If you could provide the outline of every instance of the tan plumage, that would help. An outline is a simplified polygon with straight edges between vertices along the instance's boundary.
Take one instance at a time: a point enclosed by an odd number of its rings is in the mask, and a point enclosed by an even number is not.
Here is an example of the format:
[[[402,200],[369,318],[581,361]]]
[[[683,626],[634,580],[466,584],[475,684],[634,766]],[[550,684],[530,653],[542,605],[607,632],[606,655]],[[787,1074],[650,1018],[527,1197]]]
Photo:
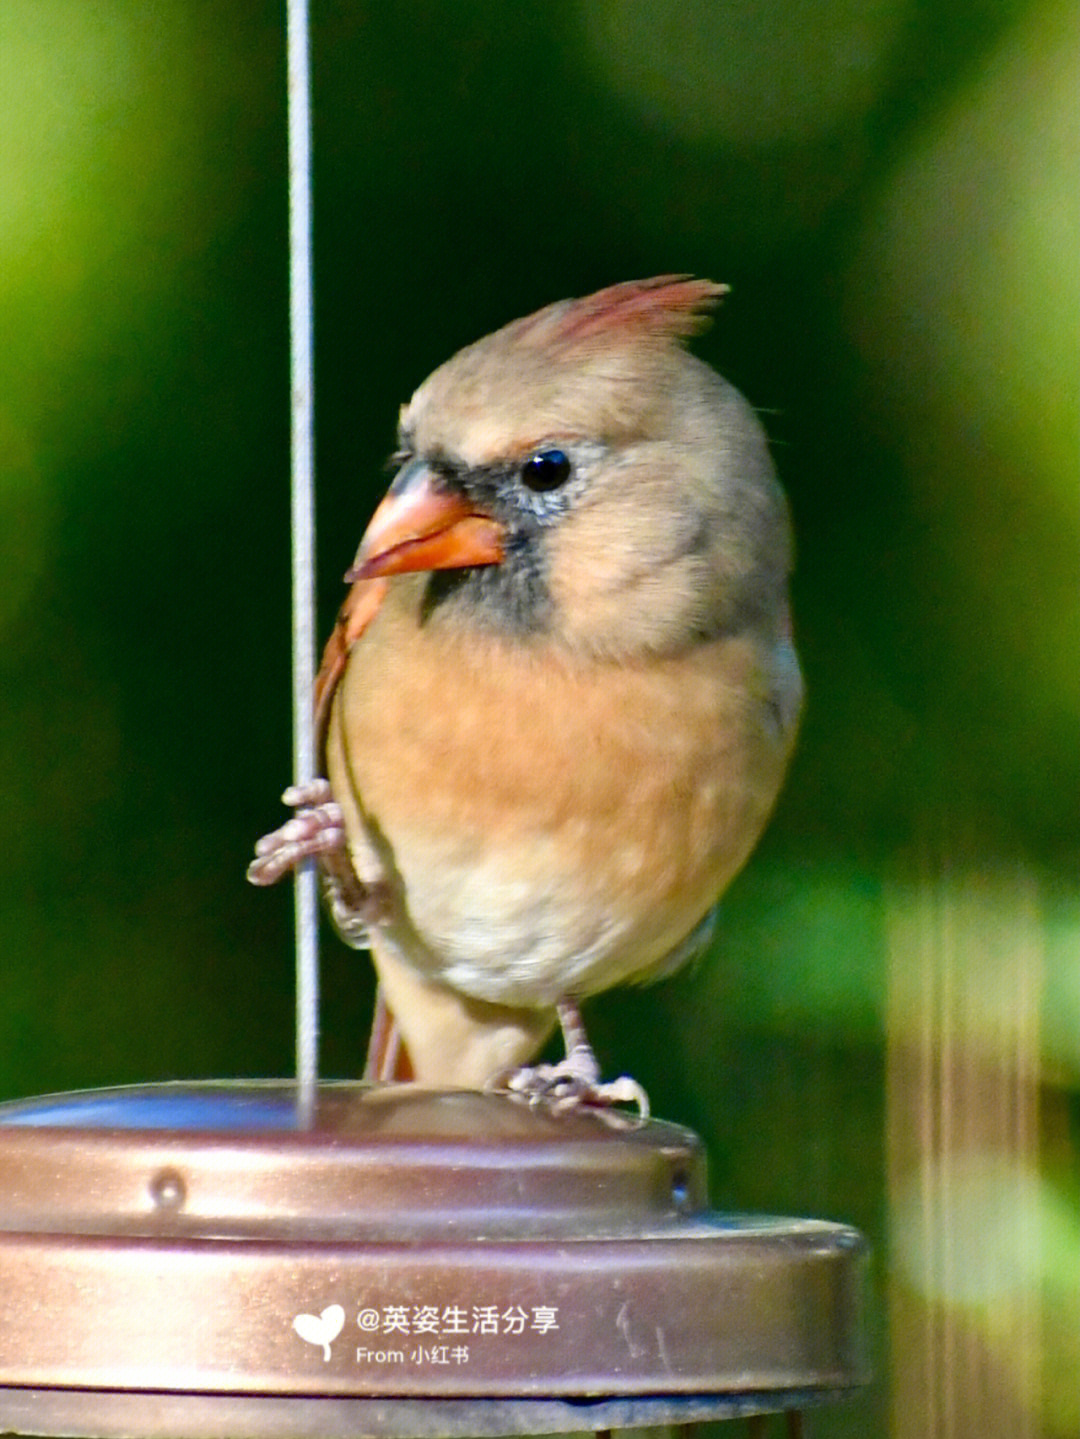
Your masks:
[[[751,851],[776,797],[793,741],[802,692],[787,619],[788,519],[759,425],[740,395],[678,344],[722,291],[711,283],[664,276],[549,307],[466,348],[425,381],[401,414],[402,469],[361,544],[344,618],[327,649],[320,691],[331,802],[325,824],[298,819],[261,844],[253,879],[269,883],[305,853],[327,853],[333,909],[353,941],[363,930],[418,1079],[441,1084],[479,1084],[531,1058],[554,1024],[556,1004],[663,972]]]

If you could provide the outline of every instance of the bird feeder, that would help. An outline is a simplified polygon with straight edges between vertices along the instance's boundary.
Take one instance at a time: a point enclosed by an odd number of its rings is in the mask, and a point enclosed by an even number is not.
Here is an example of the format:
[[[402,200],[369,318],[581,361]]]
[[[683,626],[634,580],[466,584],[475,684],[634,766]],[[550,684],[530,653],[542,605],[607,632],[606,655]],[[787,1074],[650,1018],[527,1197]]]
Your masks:
[[[563,1113],[490,1094],[428,1091],[411,1085],[320,1084],[312,1113],[302,1120],[293,1083],[266,1081],[164,1085],[48,1097],[0,1105],[0,1429],[18,1433],[163,1439],[270,1439],[279,1435],[463,1436],[593,1431],[787,1413],[792,1434],[804,1407],[844,1395],[865,1381],[860,1307],[863,1240],[838,1224],[710,1213],[701,1142],[684,1127],[602,1111]]]
[[[469,1436],[594,1431],[751,1417],[785,1412],[793,1436],[804,1407],[845,1395],[865,1380],[860,1302],[863,1241],[853,1229],[831,1223],[709,1213],[701,1142],[679,1126],[590,1108],[567,1113],[500,1095],[318,1081],[315,875],[309,864],[300,876],[297,1080],[163,1085],[46,1097],[0,1105],[0,1430],[22,1434],[157,1439],[351,1439],[355,1436]],[[309,703],[313,647],[309,79],[305,0],[289,0],[290,236],[292,283],[294,487],[294,686],[298,780],[315,773]]]

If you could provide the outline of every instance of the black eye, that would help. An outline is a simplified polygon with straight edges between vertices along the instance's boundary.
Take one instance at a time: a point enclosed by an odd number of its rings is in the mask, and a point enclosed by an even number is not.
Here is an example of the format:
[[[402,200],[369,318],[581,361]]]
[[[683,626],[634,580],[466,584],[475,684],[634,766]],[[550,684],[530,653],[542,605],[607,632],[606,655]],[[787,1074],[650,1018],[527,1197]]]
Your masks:
[[[521,466],[521,477],[526,486],[535,491],[544,492],[556,489],[565,483],[571,474],[571,462],[564,452],[556,448],[540,450]]]

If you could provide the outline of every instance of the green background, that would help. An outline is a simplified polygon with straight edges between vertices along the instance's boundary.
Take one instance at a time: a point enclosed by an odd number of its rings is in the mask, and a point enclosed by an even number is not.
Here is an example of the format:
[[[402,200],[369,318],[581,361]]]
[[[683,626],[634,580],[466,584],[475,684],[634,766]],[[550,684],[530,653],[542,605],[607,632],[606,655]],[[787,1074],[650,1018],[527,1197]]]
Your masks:
[[[554,0],[538,6],[494,0],[315,1],[314,36],[320,606],[325,631],[384,473],[398,406],[433,366],[466,342],[547,301],[658,271],[692,271],[732,285],[716,325],[697,347],[761,409],[794,511],[799,554],[794,611],[810,696],[798,755],[772,829],[726,901],[712,956],[656,989],[594,1001],[590,1026],[606,1070],[637,1074],[661,1114],[694,1125],[708,1140],[717,1205],[841,1217],[869,1232],[885,1273],[884,1046],[887,923],[923,846],[959,842],[983,871],[1031,879],[1046,947],[1045,1056],[1072,1116],[1080,1061],[1077,941],[1078,644],[1076,10],[1070,4],[945,0]],[[286,191],[283,8],[260,0],[4,0],[0,39],[0,1095],[186,1076],[288,1073],[292,1063],[291,894],[255,892],[242,880],[253,837],[275,824],[289,768]],[[356,1073],[372,989],[367,964],[326,937],[324,1071]],[[881,1390],[817,1424],[820,1435],[881,1431]]]

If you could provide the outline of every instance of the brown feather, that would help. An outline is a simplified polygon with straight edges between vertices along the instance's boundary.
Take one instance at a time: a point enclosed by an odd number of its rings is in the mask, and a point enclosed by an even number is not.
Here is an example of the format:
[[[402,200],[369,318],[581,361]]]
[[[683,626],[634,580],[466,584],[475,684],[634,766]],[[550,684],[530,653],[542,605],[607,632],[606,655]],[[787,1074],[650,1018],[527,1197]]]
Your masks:
[[[549,306],[519,322],[519,340],[547,345],[573,346],[602,337],[618,343],[628,339],[669,341],[697,333],[708,320],[708,313],[729,287],[684,275],[666,275],[613,285],[591,295]]]
[[[317,746],[321,755],[324,749],[331,705],[335,691],[345,669],[351,648],[369,626],[385,599],[389,583],[385,577],[371,580],[359,580],[353,584],[339,612],[337,621],[324,650],[319,670],[314,683],[314,704]]]

